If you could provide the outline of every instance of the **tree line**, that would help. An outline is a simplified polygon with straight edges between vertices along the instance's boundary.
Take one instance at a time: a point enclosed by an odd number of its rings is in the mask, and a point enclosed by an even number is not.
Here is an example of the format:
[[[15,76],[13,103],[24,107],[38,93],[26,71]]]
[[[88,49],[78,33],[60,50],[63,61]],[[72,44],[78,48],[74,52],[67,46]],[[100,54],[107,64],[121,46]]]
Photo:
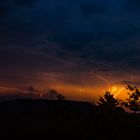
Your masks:
[[[135,86],[128,85],[124,87],[128,90],[128,98],[125,99],[125,101],[120,100],[119,98],[115,98],[112,92],[111,94],[111,91],[106,91],[104,95],[103,96],[99,96],[98,103],[97,101],[97,106],[106,111],[114,111],[118,108],[120,108],[118,107],[124,108],[124,107],[134,112],[134,113],[138,113],[136,112],[140,111],[140,93],[139,89]],[[65,96],[60,93],[59,94],[56,90],[50,89],[52,90],[49,90],[47,94],[51,94],[55,96],[56,98],[56,100],[61,101],[65,100]],[[33,92],[38,92],[32,87],[30,87],[29,86],[28,91]]]

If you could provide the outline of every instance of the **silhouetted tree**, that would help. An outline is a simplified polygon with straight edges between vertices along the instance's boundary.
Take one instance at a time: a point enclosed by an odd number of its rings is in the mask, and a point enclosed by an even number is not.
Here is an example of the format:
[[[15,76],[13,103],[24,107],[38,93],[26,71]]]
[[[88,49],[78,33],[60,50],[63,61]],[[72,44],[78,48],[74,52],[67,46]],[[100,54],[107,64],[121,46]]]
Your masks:
[[[51,89],[47,92],[46,97],[51,100],[56,100],[57,98],[58,93],[59,94],[55,89]]]
[[[59,94],[57,96],[57,100],[60,101],[61,101],[65,100],[65,97],[63,95]]]
[[[138,88],[134,86],[127,85],[126,88],[127,89],[130,91],[128,94],[129,97],[126,99],[126,102],[123,102],[123,105],[128,108],[132,111],[136,112],[135,113],[140,110],[140,92]]]
[[[114,98],[113,94],[110,94],[112,93],[107,91],[105,94],[105,96],[104,94],[102,98],[100,95],[99,100],[98,104],[99,106],[99,107],[105,111],[110,112],[117,110],[116,109],[119,105],[121,100]]]
[[[60,101],[65,100],[65,97],[57,91],[54,89],[52,89],[48,91],[47,94],[48,99],[51,99]]]

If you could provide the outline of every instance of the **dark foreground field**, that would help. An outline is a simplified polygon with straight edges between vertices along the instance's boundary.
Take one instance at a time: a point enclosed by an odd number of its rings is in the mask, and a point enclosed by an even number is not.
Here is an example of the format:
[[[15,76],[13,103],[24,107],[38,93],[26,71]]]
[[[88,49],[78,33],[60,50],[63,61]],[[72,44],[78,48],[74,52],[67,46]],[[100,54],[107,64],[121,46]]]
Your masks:
[[[0,103],[0,137],[4,140],[8,138],[9,139],[15,138],[20,140],[21,139],[36,139],[36,138],[45,140],[50,139],[60,139],[71,140],[76,139],[81,140],[79,139],[92,140],[105,140],[110,139],[114,140],[125,139],[131,139],[132,140],[139,136],[140,128],[139,129],[140,120],[140,116],[135,114],[130,114],[123,111],[124,110],[119,108],[114,112],[107,112],[100,110],[97,106],[82,102],[60,101],[37,100],[25,99],[23,100],[6,101]]]

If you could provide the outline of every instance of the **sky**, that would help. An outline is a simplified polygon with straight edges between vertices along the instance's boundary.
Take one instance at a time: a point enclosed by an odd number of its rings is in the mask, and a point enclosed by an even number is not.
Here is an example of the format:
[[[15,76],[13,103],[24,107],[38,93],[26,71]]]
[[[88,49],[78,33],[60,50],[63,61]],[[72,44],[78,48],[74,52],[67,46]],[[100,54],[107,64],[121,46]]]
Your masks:
[[[0,3],[0,86],[9,87],[21,87],[33,85],[33,86],[41,88],[53,88],[63,93],[67,96],[74,99],[88,99],[95,96],[104,89],[109,87],[109,85],[115,85],[134,84],[138,86],[140,85],[140,78],[139,74],[140,68],[140,22],[140,0],[76,0],[28,0],[1,0]]]

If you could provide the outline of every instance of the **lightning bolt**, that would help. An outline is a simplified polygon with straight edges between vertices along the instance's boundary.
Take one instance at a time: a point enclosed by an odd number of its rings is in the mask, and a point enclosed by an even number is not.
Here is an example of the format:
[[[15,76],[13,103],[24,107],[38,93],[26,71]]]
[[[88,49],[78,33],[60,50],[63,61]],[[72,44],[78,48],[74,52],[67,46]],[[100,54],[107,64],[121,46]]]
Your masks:
[[[122,91],[126,88],[122,87],[115,95],[114,97],[116,98],[121,92]]]
[[[109,88],[110,86],[111,85],[109,81],[103,77],[97,74],[96,73],[97,77],[98,78],[105,82],[108,86]]]
[[[112,93],[117,90],[117,87],[115,86],[113,86],[111,92]]]

